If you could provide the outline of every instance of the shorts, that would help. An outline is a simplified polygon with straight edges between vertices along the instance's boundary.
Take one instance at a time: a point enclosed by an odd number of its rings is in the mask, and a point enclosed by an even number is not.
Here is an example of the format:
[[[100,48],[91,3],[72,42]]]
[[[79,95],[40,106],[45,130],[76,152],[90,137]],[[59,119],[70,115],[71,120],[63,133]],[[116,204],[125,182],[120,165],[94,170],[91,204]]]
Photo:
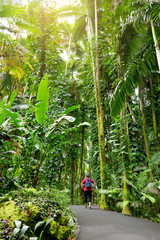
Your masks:
[[[87,204],[87,196],[89,198],[89,202],[91,202],[91,200],[92,192],[90,191],[84,191],[85,204],[86,202]]]

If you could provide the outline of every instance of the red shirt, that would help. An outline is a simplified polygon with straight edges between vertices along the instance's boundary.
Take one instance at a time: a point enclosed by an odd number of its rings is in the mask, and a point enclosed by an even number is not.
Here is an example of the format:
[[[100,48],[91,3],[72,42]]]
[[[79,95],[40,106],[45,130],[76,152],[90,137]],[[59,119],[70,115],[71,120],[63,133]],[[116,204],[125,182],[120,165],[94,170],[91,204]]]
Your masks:
[[[91,189],[87,189],[85,185],[87,178],[89,179],[89,177],[88,177],[84,179],[83,178],[82,184],[84,184],[84,191],[92,191],[92,187]],[[93,183],[95,183],[91,178],[91,183],[95,184]]]

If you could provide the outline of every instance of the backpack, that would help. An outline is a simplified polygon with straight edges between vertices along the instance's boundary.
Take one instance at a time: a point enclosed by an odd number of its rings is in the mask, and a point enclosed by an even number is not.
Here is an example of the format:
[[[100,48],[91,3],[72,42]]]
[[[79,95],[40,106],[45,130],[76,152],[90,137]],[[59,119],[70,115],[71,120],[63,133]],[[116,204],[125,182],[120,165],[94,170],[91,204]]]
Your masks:
[[[92,183],[91,184],[91,179],[90,178],[86,178],[86,181],[85,186],[87,189],[91,189]]]

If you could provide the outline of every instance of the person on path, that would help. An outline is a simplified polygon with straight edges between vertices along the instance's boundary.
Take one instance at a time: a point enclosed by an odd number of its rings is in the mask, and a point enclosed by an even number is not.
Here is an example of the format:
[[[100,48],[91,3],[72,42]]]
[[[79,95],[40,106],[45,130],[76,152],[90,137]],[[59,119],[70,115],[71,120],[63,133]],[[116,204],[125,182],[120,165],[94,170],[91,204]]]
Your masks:
[[[94,183],[93,179],[90,178],[90,174],[88,173],[87,172],[86,176],[81,183],[81,187],[84,191],[85,205],[86,209],[87,207],[87,198],[89,198],[89,209],[91,209],[91,204],[92,190],[95,186],[95,181]]]

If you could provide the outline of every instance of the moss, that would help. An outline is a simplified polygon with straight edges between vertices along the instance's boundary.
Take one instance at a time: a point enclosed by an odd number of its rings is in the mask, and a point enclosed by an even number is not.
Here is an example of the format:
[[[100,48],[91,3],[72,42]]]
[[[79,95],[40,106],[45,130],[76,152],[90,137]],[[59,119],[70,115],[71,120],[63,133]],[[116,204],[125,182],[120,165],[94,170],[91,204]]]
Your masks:
[[[41,214],[40,209],[41,211],[40,207],[34,205],[30,203],[26,203],[27,209],[26,208],[27,214],[28,216],[30,221],[40,220],[40,212]]]
[[[108,205],[105,198],[105,194],[103,193],[101,193],[101,199],[100,204],[100,208],[104,210],[108,210]]]
[[[67,239],[68,236],[70,231],[70,227],[63,226],[62,225],[59,229],[57,236],[57,238],[58,240],[62,240]]]
[[[26,213],[22,210],[20,210],[18,206],[17,207],[14,201],[6,201],[8,202],[4,202],[0,204],[0,219],[8,219],[10,223],[9,226],[9,227],[14,228],[14,222],[15,220],[19,220],[24,222],[26,223],[28,219],[28,217]]]
[[[56,234],[57,236],[58,229],[59,227],[59,223],[53,220],[50,222],[50,226],[49,230],[50,234],[55,236]]]
[[[123,207],[122,213],[126,215],[132,215],[129,205],[125,205],[127,206]]]
[[[0,204],[0,219],[6,219],[10,221],[9,227],[14,228],[14,221],[17,220],[21,221],[24,223],[28,223],[26,224],[33,225],[34,226],[37,221],[40,220],[41,220],[40,215],[40,207],[32,205],[33,204],[28,203],[24,204],[26,205],[26,207],[25,211],[21,210],[18,206],[17,207],[15,201],[11,200],[13,201],[10,201],[4,202]]]

